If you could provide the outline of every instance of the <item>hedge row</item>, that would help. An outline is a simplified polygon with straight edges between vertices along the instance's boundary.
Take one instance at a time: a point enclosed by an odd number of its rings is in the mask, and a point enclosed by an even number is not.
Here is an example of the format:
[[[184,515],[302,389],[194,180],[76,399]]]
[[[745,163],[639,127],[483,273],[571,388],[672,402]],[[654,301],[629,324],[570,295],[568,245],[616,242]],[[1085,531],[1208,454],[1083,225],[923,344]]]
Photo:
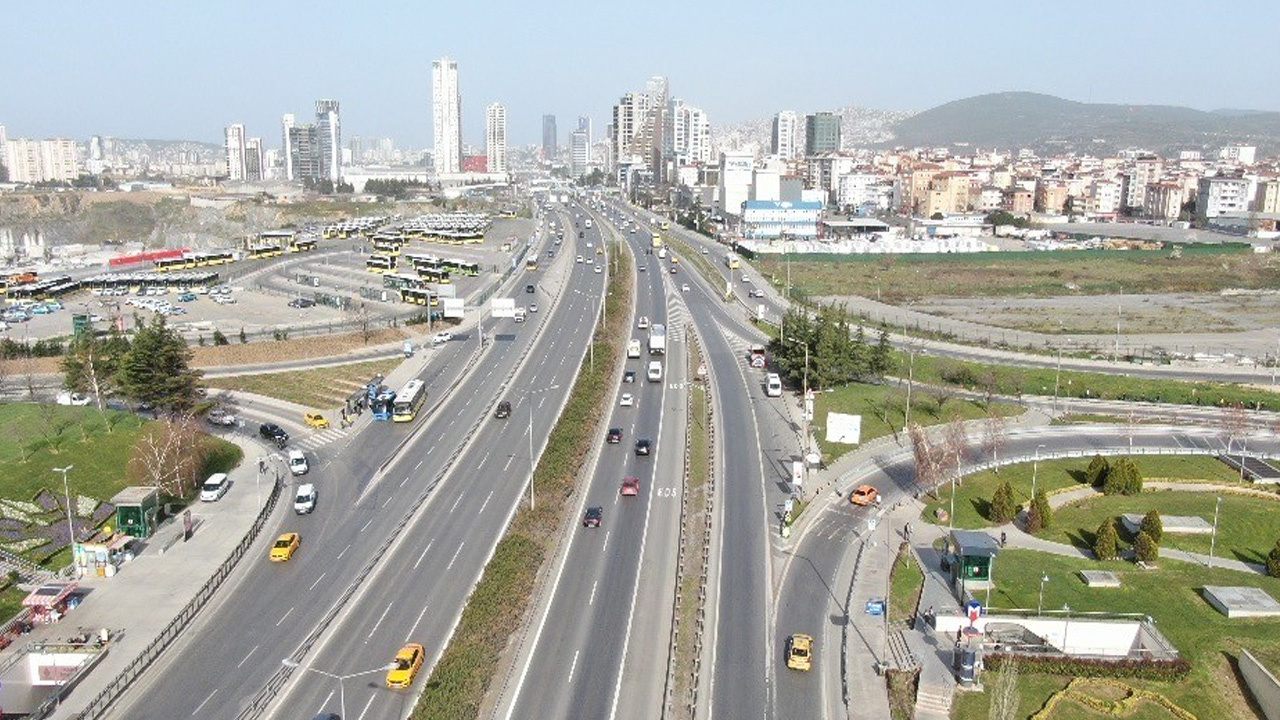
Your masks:
[[[1111,659],[1105,658],[1078,658],[1058,656],[1019,655],[996,653],[984,657],[985,668],[998,672],[1002,662],[1008,659],[1016,662],[1019,670],[1024,672],[1078,677],[1139,679],[1172,682],[1183,679],[1191,670],[1191,664],[1183,658],[1168,660],[1146,659],[1137,660],[1124,658]]]
[[[578,472],[597,438],[596,428],[613,395],[606,390],[614,385],[625,342],[630,334],[632,279],[629,254],[619,253],[617,242],[611,244],[610,257],[618,259],[617,271],[611,275],[607,294],[609,306],[608,323],[597,330],[592,340],[596,362],[593,370],[588,356],[583,358],[582,366],[564,410],[553,429],[534,475],[536,509],[521,506],[467,603],[455,633],[430,676],[410,718],[414,720],[469,720],[477,717],[507,644],[519,631],[535,591],[536,579],[545,561],[549,560],[561,528],[567,500],[577,491]]]

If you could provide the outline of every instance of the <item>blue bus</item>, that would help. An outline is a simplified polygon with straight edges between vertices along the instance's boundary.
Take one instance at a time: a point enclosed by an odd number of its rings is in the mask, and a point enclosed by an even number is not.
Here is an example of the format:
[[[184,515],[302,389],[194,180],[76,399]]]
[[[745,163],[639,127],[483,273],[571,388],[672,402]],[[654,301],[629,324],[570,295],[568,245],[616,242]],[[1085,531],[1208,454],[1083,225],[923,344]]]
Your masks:
[[[391,420],[393,414],[393,410],[396,398],[396,393],[391,390],[383,390],[369,404],[374,420],[379,421]]]

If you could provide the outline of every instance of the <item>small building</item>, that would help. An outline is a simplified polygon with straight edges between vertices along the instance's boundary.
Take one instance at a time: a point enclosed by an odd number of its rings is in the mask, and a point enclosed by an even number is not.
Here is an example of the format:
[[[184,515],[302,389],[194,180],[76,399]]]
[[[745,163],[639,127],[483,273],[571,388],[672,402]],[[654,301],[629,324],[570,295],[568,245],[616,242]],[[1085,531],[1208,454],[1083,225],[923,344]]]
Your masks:
[[[109,501],[116,507],[116,521],[117,531],[133,538],[144,539],[151,536],[157,528],[159,512],[159,488],[143,486],[130,486],[123,489]]]
[[[987,588],[991,583],[994,560],[999,552],[999,546],[995,539],[984,532],[961,530],[952,530],[948,539],[948,551],[947,560],[953,592],[955,596],[963,601],[967,593]]]

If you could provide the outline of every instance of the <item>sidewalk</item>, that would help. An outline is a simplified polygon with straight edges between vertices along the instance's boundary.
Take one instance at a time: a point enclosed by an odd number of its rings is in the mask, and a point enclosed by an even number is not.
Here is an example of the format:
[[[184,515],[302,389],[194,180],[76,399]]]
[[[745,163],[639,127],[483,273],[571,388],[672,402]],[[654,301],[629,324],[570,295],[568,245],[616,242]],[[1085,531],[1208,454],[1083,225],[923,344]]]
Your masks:
[[[75,718],[101,692],[108,687],[123,670],[151,646],[171,622],[177,619],[243,540],[259,515],[260,503],[266,506],[275,482],[287,486],[289,474],[284,464],[257,442],[245,437],[227,436],[244,450],[245,461],[230,473],[231,487],[218,503],[193,503],[190,507],[193,525],[192,537],[184,542],[181,516],[166,520],[151,538],[135,542],[135,559],[120,566],[114,577],[87,576],[77,580],[83,600],[56,624],[40,625],[0,652],[0,667],[9,666],[0,685],[0,704],[8,710],[20,710],[9,698],[25,694],[29,687],[24,656],[33,645],[64,642],[84,629],[96,634],[108,628],[112,638],[99,662],[73,688],[50,718]],[[253,458],[264,454],[272,457],[266,476],[260,479]],[[244,557],[253,558],[262,538]]]

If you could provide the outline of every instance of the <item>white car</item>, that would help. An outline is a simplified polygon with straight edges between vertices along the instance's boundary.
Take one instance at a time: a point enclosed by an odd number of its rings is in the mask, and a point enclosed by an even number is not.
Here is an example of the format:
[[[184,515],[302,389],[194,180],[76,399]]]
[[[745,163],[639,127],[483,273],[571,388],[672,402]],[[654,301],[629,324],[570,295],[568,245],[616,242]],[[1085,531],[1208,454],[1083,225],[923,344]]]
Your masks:
[[[594,264],[594,262],[593,257],[589,256],[587,256],[585,262],[588,264]]]
[[[200,498],[201,502],[214,502],[220,499],[226,492],[229,486],[229,481],[226,473],[217,473],[210,476],[201,487]]]
[[[528,307],[528,313],[535,313],[538,311],[538,307],[536,303],[531,303]]]
[[[603,271],[601,266],[596,266],[594,270],[595,273],[598,274],[602,273]]]
[[[432,336],[431,341],[433,345],[439,345],[451,341],[453,337],[451,333],[447,331],[441,331]]]
[[[90,404],[91,400],[88,396],[78,393],[64,391],[59,393],[56,398],[57,404],[71,406],[85,406]]]
[[[649,326],[649,319],[645,316],[640,316],[637,325],[638,329],[647,329]]]
[[[582,255],[578,255],[577,257],[576,255],[576,263],[581,264],[585,261]]]
[[[688,284],[682,284],[681,286],[681,290],[682,292],[686,292],[690,289]]]
[[[296,514],[310,514],[315,508],[318,492],[313,484],[303,484],[298,489],[294,504],[294,510]]]
[[[628,393],[623,393],[620,398],[620,406],[625,407],[632,407],[634,404],[634,399],[632,394]]]
[[[296,476],[304,475],[309,472],[309,465],[304,453],[300,450],[295,449],[288,452],[288,465],[292,474]]]

